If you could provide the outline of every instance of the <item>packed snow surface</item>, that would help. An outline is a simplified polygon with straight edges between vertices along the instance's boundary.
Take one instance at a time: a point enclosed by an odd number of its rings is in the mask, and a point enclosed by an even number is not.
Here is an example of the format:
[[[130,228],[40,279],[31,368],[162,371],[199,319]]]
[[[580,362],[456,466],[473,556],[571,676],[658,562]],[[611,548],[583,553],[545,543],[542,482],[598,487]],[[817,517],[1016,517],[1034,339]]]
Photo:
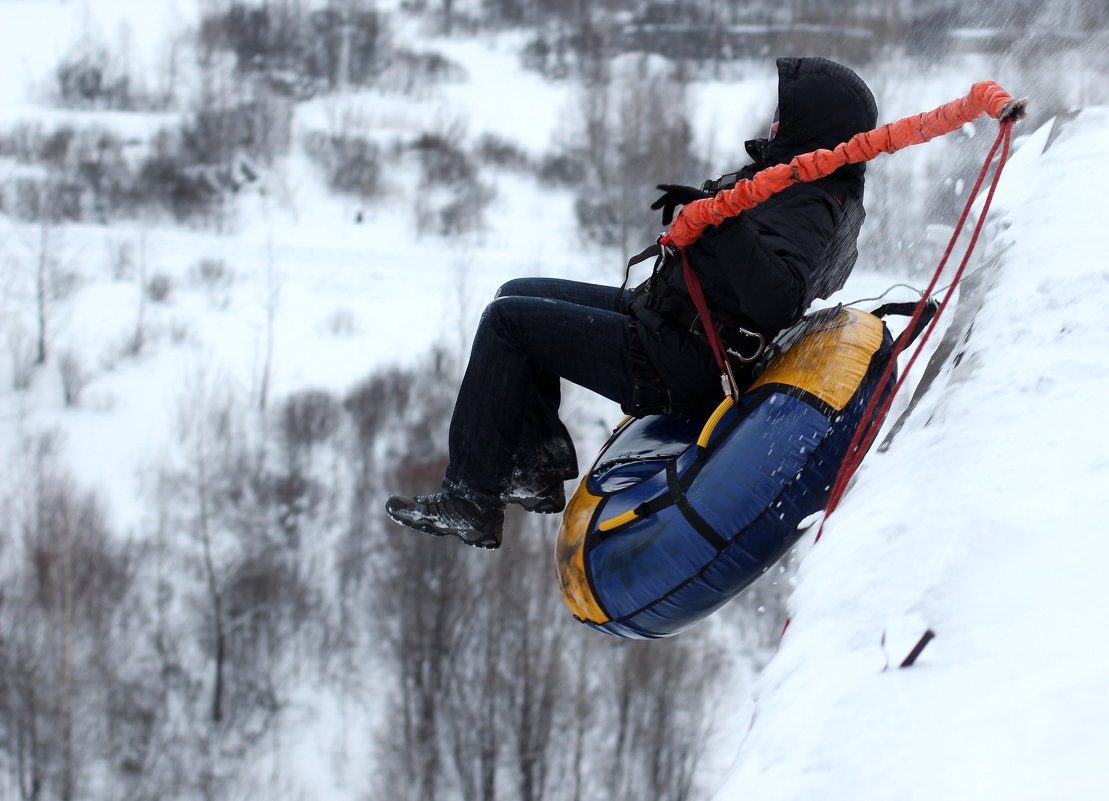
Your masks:
[[[1105,797],[1104,757],[1109,751],[1109,647],[1106,514],[1109,497],[1109,429],[1102,418],[1109,371],[1107,232],[1101,195],[1109,177],[1109,109],[1089,108],[1053,135],[1050,123],[1023,141],[1001,179],[985,249],[1002,256],[959,359],[951,359],[888,450],[872,453],[818,542],[808,540],[791,600],[792,622],[744,707],[746,733],[736,745],[734,766],[716,801],[827,799],[1025,799]],[[897,668],[926,630],[936,635],[911,668]]]

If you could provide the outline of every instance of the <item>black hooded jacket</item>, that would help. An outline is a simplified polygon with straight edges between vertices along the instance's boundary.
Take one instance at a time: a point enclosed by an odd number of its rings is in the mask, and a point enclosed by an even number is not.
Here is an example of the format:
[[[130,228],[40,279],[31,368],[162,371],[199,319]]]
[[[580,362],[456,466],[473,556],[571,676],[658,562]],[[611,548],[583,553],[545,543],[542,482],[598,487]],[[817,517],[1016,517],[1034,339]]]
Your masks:
[[[699,277],[713,318],[771,336],[797,321],[814,299],[827,296],[842,287],[857,259],[856,240],[863,221],[864,164],[849,165],[816,182],[796,184],[755,207],[706,230],[686,251],[691,265]],[[746,179],[768,166],[789,162],[798,154],[835,146],[876,125],[878,109],[867,85],[849,68],[823,58],[778,58],[779,128],[774,138],[749,141],[745,146],[754,161],[737,175]],[[689,331],[696,314],[683,281],[680,258],[670,258],[651,282],[649,294],[632,303],[643,350],[681,407],[704,407],[711,397],[719,400],[718,370],[703,338]]]

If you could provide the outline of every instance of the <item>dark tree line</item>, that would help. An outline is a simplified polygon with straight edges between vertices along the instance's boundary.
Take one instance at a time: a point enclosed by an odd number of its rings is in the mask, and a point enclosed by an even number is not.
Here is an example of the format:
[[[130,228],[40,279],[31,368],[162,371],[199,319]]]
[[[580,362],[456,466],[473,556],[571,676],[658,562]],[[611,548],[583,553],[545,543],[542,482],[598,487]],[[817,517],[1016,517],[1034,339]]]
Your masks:
[[[956,52],[1004,53],[1028,35],[1054,45],[1073,45],[1076,40],[1088,40],[1109,23],[1109,12],[1104,4],[1063,0],[1046,3],[1023,0],[957,2],[953,0],[898,1],[794,0],[771,4],[744,4],[715,0],[693,0],[681,4],[655,0],[607,0],[597,3],[554,3],[547,0],[486,0],[478,13],[465,19],[467,29],[521,27],[536,30],[527,52],[527,63],[551,77],[589,74],[588,65],[626,52],[647,52],[679,61],[718,65],[728,61],[770,57],[784,53],[817,53],[862,65],[899,52],[934,59]],[[454,6],[449,0],[436,8],[449,15]],[[455,27],[461,26],[456,12]]]
[[[0,793],[22,801],[108,797],[135,799],[224,799],[245,788],[243,766],[267,747],[299,687],[320,685],[349,702],[380,710],[373,751],[361,757],[373,767],[372,797],[395,799],[590,799],[689,798],[713,717],[710,703],[726,675],[723,651],[705,629],[659,644],[617,641],[574,622],[559,597],[551,559],[557,519],[510,514],[503,549],[490,555],[393,527],[379,511],[387,490],[432,488],[441,474],[443,436],[452,400],[442,357],[406,370],[379,371],[341,399],[317,390],[295,394],[262,414],[214,376],[198,377],[182,398],[176,431],[180,447],[149,475],[140,529],[131,541],[119,538],[97,500],[69,477],[50,438],[28,444],[0,528]]]
[[[420,161],[421,184],[413,205],[420,232],[451,236],[481,229],[494,192],[480,167],[504,168],[495,152],[467,146],[453,131],[416,131],[408,141],[382,139],[367,120],[344,117],[295,141],[292,123],[297,102],[354,87],[413,93],[436,82],[463,78],[459,66],[433,52],[416,53],[395,43],[391,16],[363,0],[348,0],[317,8],[300,1],[208,3],[198,29],[172,43],[168,76],[157,91],[146,89],[105,43],[80,40],[55,68],[53,98],[67,108],[175,109],[182,119],[139,146],[100,126],[18,124],[0,133],[0,155],[30,168],[0,187],[0,211],[23,221],[104,222],[159,212],[179,222],[225,228],[234,223],[237,194],[264,186],[266,173],[293,148],[303,148],[331,190],[368,202],[390,184],[389,166]],[[522,63],[550,77],[581,84],[580,119],[570,120],[550,155],[536,164],[518,159],[512,168],[531,171],[539,181],[565,183],[576,190],[578,216],[591,239],[623,248],[652,232],[643,222],[649,187],[659,181],[690,181],[703,175],[689,147],[692,136],[684,92],[693,75],[723,78],[784,53],[820,53],[860,67],[880,83],[886,63],[906,58],[921,68],[952,53],[988,53],[1026,79],[1035,114],[1049,115],[1068,103],[1098,100],[1098,76],[1106,65],[1107,5],[1066,0],[955,3],[950,1],[849,3],[809,0],[755,6],[707,0],[679,4],[636,0],[558,3],[547,0],[488,0],[480,4],[410,2],[399,14],[452,17],[451,30],[467,33],[521,26],[533,33],[521,52]],[[177,87],[182,69],[196,72],[200,91],[187,98]],[[1074,80],[1058,81],[1059,70],[1076,74]],[[1044,69],[1045,58],[1062,67]]]
[[[357,607],[375,609],[378,625],[371,630],[391,684],[385,725],[378,734],[378,797],[402,799],[498,799],[685,798],[690,793],[711,720],[707,704],[722,670],[716,646],[703,631],[666,643],[624,643],[584,629],[567,614],[553,579],[552,550],[558,519],[511,514],[506,524],[505,545],[494,554],[475,554],[456,544],[410,534],[376,517],[361,522],[356,534],[360,541],[376,530],[380,550],[358,554],[373,569],[357,571],[358,583],[343,595]],[[445,462],[439,447],[451,399],[449,393],[436,397],[392,372],[369,381],[357,395],[359,408],[373,411],[359,424],[360,431],[379,430],[381,407],[404,409],[408,427],[379,464],[376,488],[362,491],[380,504],[383,484],[418,491],[436,487]],[[433,414],[413,413],[411,402],[418,397],[431,404]]]

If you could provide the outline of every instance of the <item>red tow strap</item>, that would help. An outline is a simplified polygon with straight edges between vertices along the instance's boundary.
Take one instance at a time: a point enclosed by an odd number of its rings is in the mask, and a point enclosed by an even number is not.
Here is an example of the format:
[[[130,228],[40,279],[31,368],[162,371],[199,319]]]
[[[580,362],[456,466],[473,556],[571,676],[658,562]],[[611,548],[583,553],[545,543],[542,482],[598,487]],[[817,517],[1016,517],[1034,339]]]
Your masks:
[[[729,393],[734,401],[738,401],[736,394],[738,390],[734,383],[722,338],[711,317],[700,281],[690,264],[685,247],[678,247],[683,265],[683,278],[692,301],[699,315],[714,356],[722,375],[727,378],[731,386]]]

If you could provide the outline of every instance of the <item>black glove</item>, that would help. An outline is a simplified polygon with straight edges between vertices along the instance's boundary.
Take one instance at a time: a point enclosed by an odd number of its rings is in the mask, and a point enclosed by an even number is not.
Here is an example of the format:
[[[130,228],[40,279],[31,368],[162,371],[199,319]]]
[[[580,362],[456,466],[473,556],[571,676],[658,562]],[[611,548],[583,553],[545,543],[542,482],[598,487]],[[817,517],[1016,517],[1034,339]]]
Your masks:
[[[659,185],[656,187],[665,193],[650,206],[654,210],[663,209],[662,221],[663,225],[668,225],[673,221],[675,207],[687,204],[695,200],[708,198],[714,195],[693,187],[678,185]]]

